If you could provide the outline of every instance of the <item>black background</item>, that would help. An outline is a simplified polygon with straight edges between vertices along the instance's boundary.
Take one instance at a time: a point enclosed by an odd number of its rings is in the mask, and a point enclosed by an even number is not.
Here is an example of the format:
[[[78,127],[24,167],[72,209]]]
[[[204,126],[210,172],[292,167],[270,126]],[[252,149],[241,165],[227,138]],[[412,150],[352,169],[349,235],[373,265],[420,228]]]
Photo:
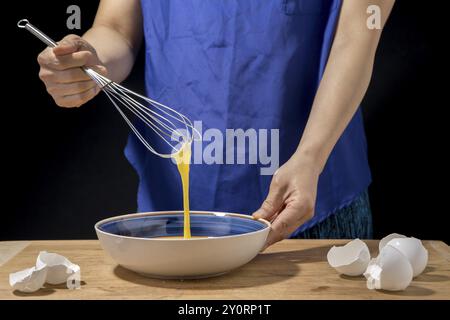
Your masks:
[[[16,27],[18,19],[27,18],[57,40],[66,35],[66,8],[72,4],[80,5],[82,12],[82,30],[74,33],[82,34],[89,27],[95,15],[97,1],[48,1],[13,1],[3,10],[2,29],[5,35],[1,52],[3,61],[2,102],[2,196],[0,240],[31,239],[78,239],[95,237],[93,226],[96,221],[110,216],[134,212],[136,208],[137,177],[123,155],[128,129],[123,121],[105,98],[100,96],[81,108],[68,110],[57,107],[38,78],[37,54],[44,48],[41,42]],[[448,106],[445,74],[447,55],[443,45],[448,37],[445,22],[445,9],[424,2],[405,0],[397,0],[381,41],[377,56],[372,83],[362,104],[365,118],[373,180],[370,192],[374,221],[375,237],[379,238],[393,231],[425,239],[439,239],[450,243],[447,228],[447,162],[445,133],[447,121],[444,112]],[[137,92],[143,89],[142,70],[143,60],[141,56],[127,84]]]

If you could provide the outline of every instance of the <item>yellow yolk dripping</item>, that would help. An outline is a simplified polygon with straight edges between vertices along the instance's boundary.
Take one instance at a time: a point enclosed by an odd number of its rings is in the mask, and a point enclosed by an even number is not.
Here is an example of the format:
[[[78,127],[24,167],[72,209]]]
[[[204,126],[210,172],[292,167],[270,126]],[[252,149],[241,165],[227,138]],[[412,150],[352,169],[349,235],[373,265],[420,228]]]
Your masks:
[[[186,142],[182,145],[181,150],[171,156],[175,159],[181,179],[182,183],[183,198],[184,218],[184,239],[191,239],[189,204],[189,173],[191,154],[191,142]]]

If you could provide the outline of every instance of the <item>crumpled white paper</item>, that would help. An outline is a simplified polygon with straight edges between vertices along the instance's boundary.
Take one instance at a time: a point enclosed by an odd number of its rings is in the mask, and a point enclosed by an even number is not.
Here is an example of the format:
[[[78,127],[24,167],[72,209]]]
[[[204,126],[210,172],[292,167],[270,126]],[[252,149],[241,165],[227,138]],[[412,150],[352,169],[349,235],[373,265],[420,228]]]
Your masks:
[[[73,289],[79,287],[81,271],[79,266],[71,262],[64,256],[54,253],[50,253],[45,251],[41,251],[38,256],[35,266],[27,269],[10,274],[9,278],[9,282],[13,290],[30,293],[39,290],[45,283],[54,284],[52,285],[66,283],[69,289]]]

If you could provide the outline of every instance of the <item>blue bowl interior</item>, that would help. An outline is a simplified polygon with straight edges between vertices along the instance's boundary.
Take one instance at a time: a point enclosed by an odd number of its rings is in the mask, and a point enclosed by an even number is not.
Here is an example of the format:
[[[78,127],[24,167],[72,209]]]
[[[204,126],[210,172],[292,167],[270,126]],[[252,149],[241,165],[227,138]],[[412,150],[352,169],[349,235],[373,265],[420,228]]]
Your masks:
[[[183,214],[178,214],[173,214],[154,215],[124,218],[103,223],[98,226],[99,230],[111,234],[131,237],[148,238],[183,236]],[[190,218],[192,236],[211,237],[219,237],[243,234],[253,232],[264,229],[268,226],[260,221],[237,217],[238,216],[219,216],[204,214],[191,214]]]

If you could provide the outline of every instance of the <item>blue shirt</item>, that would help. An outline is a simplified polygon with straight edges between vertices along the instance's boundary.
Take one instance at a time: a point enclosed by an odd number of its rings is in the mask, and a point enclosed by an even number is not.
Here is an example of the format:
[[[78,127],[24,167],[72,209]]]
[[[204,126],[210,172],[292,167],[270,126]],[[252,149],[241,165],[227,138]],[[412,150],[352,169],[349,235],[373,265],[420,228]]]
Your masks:
[[[148,96],[177,110],[193,120],[201,120],[203,131],[213,127],[225,134],[227,128],[279,129],[279,157],[280,165],[287,161],[296,149],[307,121],[314,97],[327,62],[341,6],[341,0],[236,0],[216,1],[194,0],[142,0],[146,53],[146,87]],[[223,165],[191,164],[190,202],[192,210],[208,210],[251,214],[258,209],[267,195],[272,176],[259,174],[262,164],[249,164],[248,158],[246,164]],[[314,218],[299,228],[296,233],[311,227],[350,202],[367,189],[370,179],[362,114],[358,110],[334,148],[320,177]],[[138,211],[171,210],[182,210],[182,189],[176,166],[169,160],[157,157],[146,149],[134,136],[130,135],[125,154],[139,175]],[[153,144],[163,143],[144,127],[140,128]],[[210,143],[203,140],[203,147]],[[223,152],[227,151],[224,143]]]

